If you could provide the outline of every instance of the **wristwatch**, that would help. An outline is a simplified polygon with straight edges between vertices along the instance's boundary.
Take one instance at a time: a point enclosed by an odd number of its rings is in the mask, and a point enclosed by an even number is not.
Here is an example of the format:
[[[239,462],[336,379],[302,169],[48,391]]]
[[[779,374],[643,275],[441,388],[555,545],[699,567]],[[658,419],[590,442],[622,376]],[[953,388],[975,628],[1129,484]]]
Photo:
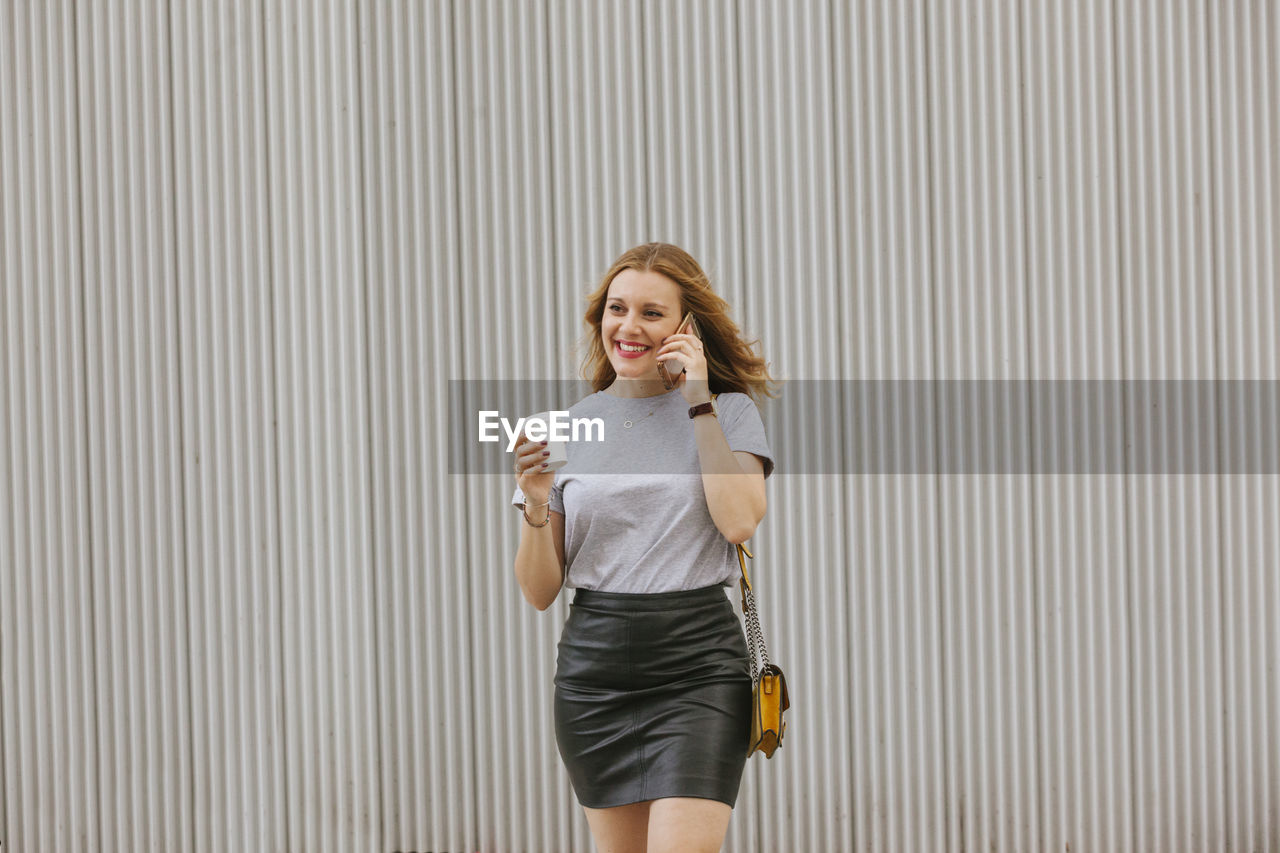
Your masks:
[[[714,417],[718,417],[713,401],[706,401],[706,402],[690,407],[688,412],[691,419],[704,414],[710,414]]]

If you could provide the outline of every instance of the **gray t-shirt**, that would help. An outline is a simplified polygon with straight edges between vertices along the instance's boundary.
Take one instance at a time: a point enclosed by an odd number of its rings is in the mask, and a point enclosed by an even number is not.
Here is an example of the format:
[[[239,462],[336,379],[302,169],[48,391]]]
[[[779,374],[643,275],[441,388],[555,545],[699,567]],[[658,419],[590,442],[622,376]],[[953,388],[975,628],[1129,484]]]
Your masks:
[[[567,445],[568,464],[557,471],[550,497],[550,509],[565,516],[566,587],[629,593],[653,593],[693,589],[717,584],[732,585],[740,575],[735,548],[714,526],[703,490],[693,420],[688,417],[689,405],[678,389],[656,397],[622,398],[599,391],[570,407],[570,418],[600,418],[604,425],[604,441],[575,441]],[[731,451],[748,451],[763,459],[765,477],[772,473],[774,463],[757,406],[747,394],[726,392],[716,397],[717,416]],[[511,502],[517,506],[525,502],[518,487]]]

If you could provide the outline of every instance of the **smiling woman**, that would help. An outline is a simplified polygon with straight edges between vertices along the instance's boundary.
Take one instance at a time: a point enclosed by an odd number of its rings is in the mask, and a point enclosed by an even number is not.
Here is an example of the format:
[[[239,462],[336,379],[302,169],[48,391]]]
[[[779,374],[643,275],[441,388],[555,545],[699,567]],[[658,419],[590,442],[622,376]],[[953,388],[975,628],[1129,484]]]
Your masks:
[[[715,293],[704,271],[692,256],[672,244],[650,243],[628,250],[615,261],[597,289],[589,297],[584,319],[590,331],[585,339],[586,349],[582,372],[597,392],[609,388],[619,396],[646,396],[656,390],[642,380],[655,378],[658,355],[654,352],[665,336],[673,334],[681,317],[693,313],[699,329],[698,341],[704,349],[710,393],[739,392],[755,397],[775,396],[765,360],[753,351],[758,341],[746,342],[730,316],[728,303]],[[637,380],[615,385],[616,378]]]
[[[554,710],[557,745],[600,850],[720,849],[748,755],[751,685],[745,638],[724,589],[739,577],[735,545],[750,538],[766,511],[765,482],[774,465],[754,396],[773,395],[765,362],[744,339],[696,261],[679,247],[653,242],[622,253],[587,300],[584,374],[595,392],[570,408],[571,415],[620,425],[608,442],[569,444],[567,464],[558,471],[547,471],[542,443],[518,441],[514,503],[524,514],[514,572],[529,603],[546,610],[565,586],[576,590],[558,648]],[[677,379],[664,385],[659,366]]]

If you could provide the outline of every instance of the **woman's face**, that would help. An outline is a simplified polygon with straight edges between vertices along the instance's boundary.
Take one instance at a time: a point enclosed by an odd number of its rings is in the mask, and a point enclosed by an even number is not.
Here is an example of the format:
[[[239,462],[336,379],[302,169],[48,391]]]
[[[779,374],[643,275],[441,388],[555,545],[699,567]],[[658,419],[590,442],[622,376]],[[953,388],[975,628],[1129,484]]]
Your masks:
[[[681,318],[681,291],[677,284],[660,273],[628,269],[618,274],[610,283],[601,324],[602,343],[617,375],[622,378],[633,379],[657,378],[657,362],[654,357],[664,338],[676,332]]]

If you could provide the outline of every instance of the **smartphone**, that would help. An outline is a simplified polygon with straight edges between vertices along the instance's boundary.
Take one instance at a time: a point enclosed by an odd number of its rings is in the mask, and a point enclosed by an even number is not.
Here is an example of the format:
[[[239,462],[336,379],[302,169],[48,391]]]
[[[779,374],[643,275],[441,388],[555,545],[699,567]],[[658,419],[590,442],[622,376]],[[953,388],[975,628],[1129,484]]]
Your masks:
[[[678,374],[672,375],[667,369],[667,362],[659,362],[658,369],[659,376],[665,389],[669,391],[674,389],[676,380],[685,372],[683,366]],[[691,334],[696,337],[700,337],[698,329],[693,313],[689,311],[682,320],[675,334]]]

